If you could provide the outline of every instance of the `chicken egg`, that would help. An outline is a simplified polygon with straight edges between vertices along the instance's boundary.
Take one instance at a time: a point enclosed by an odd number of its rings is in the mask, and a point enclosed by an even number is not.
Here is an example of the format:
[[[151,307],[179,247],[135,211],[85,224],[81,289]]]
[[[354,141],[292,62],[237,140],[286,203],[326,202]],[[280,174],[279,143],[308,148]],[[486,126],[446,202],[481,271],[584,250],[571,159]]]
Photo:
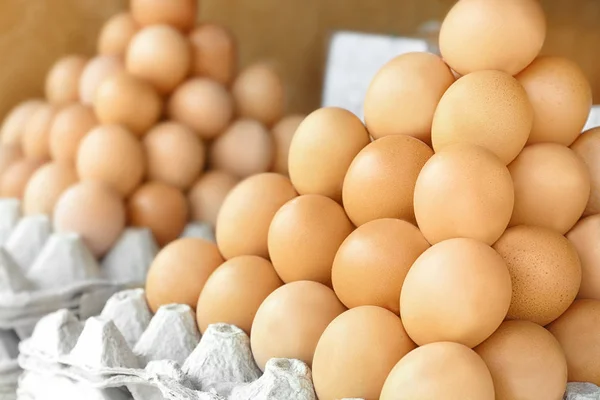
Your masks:
[[[205,147],[203,141],[187,126],[174,122],[163,122],[151,129],[143,139],[142,143],[145,151],[147,163],[147,174],[149,179],[162,182],[183,190],[189,189],[201,173],[205,164]]]
[[[272,127],[272,132],[274,143],[274,159],[272,171],[285,175],[289,175],[288,168],[288,157],[292,139],[297,129],[306,116],[302,114],[293,114],[283,118]]]
[[[576,249],[570,241],[560,234],[545,228],[521,225],[508,229],[493,246],[506,263],[512,279],[512,298],[510,307],[507,314],[508,319],[528,320],[543,326],[558,318],[570,305],[576,297],[580,286],[582,274],[581,265]]]
[[[511,278],[505,262],[493,249],[484,243],[473,239],[463,238],[456,238],[437,243],[425,251],[414,263],[406,275],[400,296],[400,314],[405,327],[410,337],[419,345],[443,341],[450,341],[463,344],[469,347],[475,347],[489,337],[500,325],[504,319],[511,303]]]
[[[34,100],[28,100],[20,103],[11,110],[9,112],[2,123],[0,130],[0,142],[3,144],[19,144],[28,121],[33,115],[39,106],[45,103],[41,100],[36,99]]]
[[[257,256],[239,256],[226,261],[213,272],[206,282],[198,299],[197,312],[197,320],[200,331],[204,333],[209,325],[216,323],[226,323],[234,325],[245,331],[249,336],[256,312],[266,297],[283,284],[269,261]]]
[[[77,182],[78,178],[75,170],[71,165],[55,162],[50,162],[35,171],[29,180],[25,188],[23,200],[23,213],[26,215],[41,214],[52,215],[56,203],[64,191]]]
[[[273,163],[274,153],[274,148],[272,136],[263,124],[257,121],[249,119],[240,119],[231,124],[227,129],[212,142],[209,156],[211,168],[225,171],[241,178],[245,178],[249,176],[268,171]]]
[[[216,245],[212,242],[198,238],[182,238],[172,242],[161,250],[153,261],[149,269],[145,286],[147,301],[152,312],[156,312],[160,306],[173,303],[186,304],[195,310],[199,296],[208,278],[224,261]]]
[[[120,57],[113,55],[100,55],[90,60],[83,71],[81,77],[79,84],[79,100],[85,105],[92,106],[98,88],[105,79],[113,75],[124,71],[124,64]]]
[[[97,257],[101,257],[110,249],[120,236],[125,227],[125,207],[117,192],[108,186],[98,181],[83,181],[72,186],[62,193],[55,205],[53,216],[53,224],[57,232],[74,232],[79,234],[91,252]]]
[[[81,140],[92,129],[99,124],[93,110],[89,107],[76,102],[61,109],[56,115],[51,125],[49,133],[49,149],[52,159],[59,162],[74,165]]]
[[[379,399],[380,393],[386,378],[396,363],[416,346],[407,335],[400,319],[392,313],[380,307],[363,306],[346,311],[333,320],[327,327],[318,342],[313,361],[313,379],[316,392],[320,400],[335,400],[345,398]]]
[[[297,281],[282,286],[275,290],[262,302],[255,316],[250,335],[252,351],[257,364],[263,371],[268,360],[272,358],[291,358],[300,360],[311,366],[317,343],[324,331],[331,321],[346,310],[330,288],[317,282],[307,281]]]
[[[597,243],[600,243],[600,214],[595,214],[582,219],[568,232],[566,236],[574,246],[580,259],[582,273],[581,282],[577,298],[592,299],[600,300],[600,248]]]
[[[131,0],[130,3],[131,12],[135,20],[142,26],[165,24],[170,25],[182,31],[188,31],[194,26],[196,19],[198,4],[198,0],[171,0],[167,1],[161,0]]]
[[[187,201],[183,193],[176,188],[160,182],[148,182],[137,189],[133,192],[127,203],[127,214],[130,225],[149,228],[152,232],[157,242],[160,246],[164,246],[176,239],[181,235],[188,220],[189,211]]]
[[[13,164],[23,158],[23,153],[19,144],[14,144],[7,143],[3,144],[0,144],[0,176]]]
[[[188,194],[188,199],[190,204],[192,220],[205,222],[210,224],[215,227],[218,213],[227,195],[239,181],[236,177],[225,172],[213,170],[205,173],[194,183]]]
[[[358,153],[350,165],[343,181],[343,205],[352,222],[357,226],[376,219],[385,218],[398,218],[411,222],[415,221],[413,201],[415,185],[418,175],[429,158],[433,155],[433,151],[425,144],[416,138],[404,135],[393,135],[383,137],[372,142]]]
[[[72,55],[60,59],[53,65],[46,78],[45,85],[45,91],[46,97],[51,104],[58,105],[62,105],[79,100],[79,86],[80,78],[88,60],[84,56]]]
[[[44,160],[25,158],[20,158],[9,165],[0,177],[0,196],[5,197],[22,199],[24,194],[25,188],[29,180],[36,170],[46,162]]]
[[[590,175],[590,195],[583,215],[587,216],[596,214],[600,214],[600,128],[593,128],[580,135],[570,147],[585,163]]]
[[[54,120],[57,114],[58,108],[49,104],[45,104],[38,107],[29,119],[22,134],[21,143],[23,151],[26,157],[44,160],[50,158],[50,131]]]
[[[99,55],[124,56],[128,46],[132,38],[138,30],[139,28],[132,16],[129,12],[123,12],[113,16],[106,22],[102,28],[98,38],[97,48]]]
[[[192,73],[197,76],[207,77],[227,86],[230,85],[237,71],[237,43],[235,38],[232,33],[226,27],[212,23],[203,23],[192,31],[188,37],[192,45]]]

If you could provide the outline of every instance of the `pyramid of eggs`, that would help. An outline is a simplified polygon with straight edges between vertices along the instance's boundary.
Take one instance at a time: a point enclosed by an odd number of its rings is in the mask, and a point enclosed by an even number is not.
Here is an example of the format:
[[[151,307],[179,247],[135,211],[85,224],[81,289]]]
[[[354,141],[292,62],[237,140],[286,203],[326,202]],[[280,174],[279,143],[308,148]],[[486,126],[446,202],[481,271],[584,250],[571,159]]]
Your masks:
[[[99,33],[96,56],[69,55],[57,61],[45,77],[45,99],[28,100],[16,106],[4,121],[0,133],[0,196],[23,199],[23,213],[53,215],[57,230],[78,232],[96,256],[102,256],[114,244],[126,225],[149,227],[161,246],[179,237],[188,221],[200,221],[213,225],[224,196],[239,180],[256,173],[271,171],[287,173],[287,152],[291,136],[302,117],[285,115],[285,90],[275,68],[269,61],[252,64],[238,73],[238,45],[230,30],[214,23],[196,23],[198,0],[130,0],[130,9],[109,19]]]
[[[253,354],[260,369],[273,357],[300,359],[311,366],[316,392],[320,400],[351,398],[392,400],[437,399],[562,399],[568,381],[600,383],[600,130],[581,133],[592,103],[591,87],[577,65],[562,57],[540,56],[546,33],[545,15],[538,0],[460,0],[444,19],[439,40],[442,57],[426,53],[407,53],[388,62],[373,79],[365,99],[365,124],[344,109],[322,108],[305,117],[294,134],[289,153],[289,177],[267,172],[243,180],[227,196],[216,220],[216,245],[199,239],[180,239],[161,250],[151,267],[146,286],[148,303],[154,311],[165,303],[185,303],[195,308],[201,332],[214,322],[235,324],[250,335]]]

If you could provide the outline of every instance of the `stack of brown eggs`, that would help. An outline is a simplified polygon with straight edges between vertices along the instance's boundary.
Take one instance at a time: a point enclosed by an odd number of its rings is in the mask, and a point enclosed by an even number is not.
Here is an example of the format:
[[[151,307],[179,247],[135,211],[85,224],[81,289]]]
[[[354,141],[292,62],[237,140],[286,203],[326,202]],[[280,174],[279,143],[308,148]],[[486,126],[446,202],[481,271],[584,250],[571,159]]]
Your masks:
[[[580,135],[592,103],[590,87],[578,66],[560,57],[539,56],[546,36],[545,16],[538,0],[460,0],[449,13],[440,31],[441,58],[433,54],[413,53],[400,56],[385,65],[373,80],[365,100],[365,126],[355,115],[338,108],[319,109],[303,120],[293,137],[289,155],[289,178],[268,172],[241,181],[227,196],[216,221],[217,246],[199,239],[181,239],[164,248],[152,265],[147,282],[147,298],[152,308],[171,302],[184,302],[195,308],[201,332],[212,322],[233,323],[249,333],[255,360],[261,368],[272,357],[297,358],[312,366],[316,393],[321,400],[352,398],[392,400],[437,399],[562,399],[567,380],[600,383],[600,216],[580,218],[600,211],[600,130]]]
[[[131,10],[115,16],[104,25],[98,40],[98,55],[92,58],[74,55],[58,60],[46,77],[45,100],[32,100],[16,106],[2,125],[0,155],[0,196],[22,198],[24,214],[44,213],[53,216],[56,229],[79,232],[96,255],[101,256],[111,247],[126,225],[149,227],[161,246],[179,237],[189,219],[214,225],[217,212],[226,194],[240,179],[266,171],[287,172],[287,152],[291,137],[302,116],[284,117],[285,94],[283,85],[273,66],[268,63],[253,64],[237,74],[237,44],[230,31],[216,24],[196,24],[197,0],[131,0]]]

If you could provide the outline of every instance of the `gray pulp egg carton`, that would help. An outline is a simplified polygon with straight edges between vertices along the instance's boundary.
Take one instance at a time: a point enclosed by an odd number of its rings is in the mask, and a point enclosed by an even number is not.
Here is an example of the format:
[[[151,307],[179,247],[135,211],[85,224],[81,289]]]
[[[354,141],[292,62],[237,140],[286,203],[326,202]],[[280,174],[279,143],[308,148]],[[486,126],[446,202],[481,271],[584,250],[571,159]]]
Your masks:
[[[51,386],[56,378],[60,385],[72,384],[68,390],[74,393],[80,388],[99,399],[174,400],[316,400],[310,369],[300,360],[273,359],[268,362],[263,374],[255,363],[250,347],[249,337],[239,328],[226,324],[212,324],[201,337],[197,328],[194,314],[190,306],[175,304],[162,306],[154,316],[150,314],[143,289],[131,289],[116,294],[110,299],[99,317],[92,317],[83,323],[67,310],[61,310],[47,316],[38,323],[31,337],[20,344],[19,364],[25,371],[18,389],[18,399],[41,399],[35,392],[40,388],[35,377],[42,376]]]

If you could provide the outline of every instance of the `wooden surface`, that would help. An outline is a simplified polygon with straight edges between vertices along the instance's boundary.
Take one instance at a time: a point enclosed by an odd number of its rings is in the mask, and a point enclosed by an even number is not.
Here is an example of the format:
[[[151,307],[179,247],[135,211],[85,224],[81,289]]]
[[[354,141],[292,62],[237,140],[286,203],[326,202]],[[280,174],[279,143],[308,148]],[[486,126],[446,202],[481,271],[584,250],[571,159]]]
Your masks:
[[[334,30],[351,30],[399,35],[412,35],[423,22],[441,19],[455,0],[206,0],[202,0],[199,19],[220,22],[230,27],[239,38],[241,66],[264,58],[277,62],[287,84],[290,111],[307,112],[319,106],[328,37]],[[74,52],[91,55],[95,47],[96,36],[102,21],[126,5],[127,0],[0,0],[0,52],[3,62],[0,71],[0,116],[16,102],[42,93],[43,75],[58,56]],[[586,72],[593,86],[596,101],[600,102],[600,6],[600,0],[541,0],[548,14],[549,32],[544,52],[570,57],[578,62]]]

